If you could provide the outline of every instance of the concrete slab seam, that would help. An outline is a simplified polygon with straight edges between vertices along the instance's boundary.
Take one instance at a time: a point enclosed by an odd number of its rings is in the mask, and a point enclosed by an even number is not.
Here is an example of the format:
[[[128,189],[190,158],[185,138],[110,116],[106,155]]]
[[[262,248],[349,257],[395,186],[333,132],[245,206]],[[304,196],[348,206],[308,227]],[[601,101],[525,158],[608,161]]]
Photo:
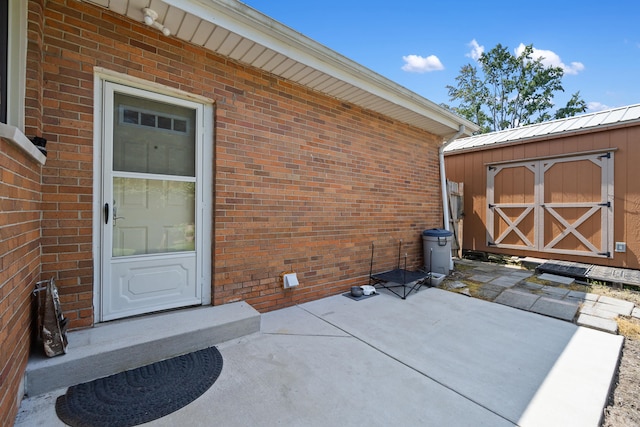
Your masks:
[[[315,317],[342,331],[351,337],[380,353],[424,377],[467,400],[493,414],[517,426],[517,421],[513,421],[471,398],[452,388],[451,387],[408,364],[381,349],[354,335],[335,324],[298,305],[298,307]]]
[[[353,336],[349,334],[348,336],[343,335],[331,334],[315,334],[295,333],[273,332],[261,332],[262,335],[285,336],[293,336],[312,337],[316,337],[339,338],[352,338]]]

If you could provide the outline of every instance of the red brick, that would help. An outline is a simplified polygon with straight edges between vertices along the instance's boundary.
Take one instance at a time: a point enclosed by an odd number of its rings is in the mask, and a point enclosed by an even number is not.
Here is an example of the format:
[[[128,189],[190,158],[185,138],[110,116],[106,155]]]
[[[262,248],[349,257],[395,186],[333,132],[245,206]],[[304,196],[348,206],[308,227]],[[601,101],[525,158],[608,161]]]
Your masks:
[[[213,234],[212,291],[216,304],[245,300],[263,312],[341,292],[367,278],[371,243],[376,242],[376,269],[395,267],[398,241],[402,238],[410,269],[421,265],[421,230],[441,225],[436,136],[360,108],[325,96],[174,38],[166,38],[154,29],[91,4],[74,0],[47,0],[30,0],[25,133],[48,138],[48,156],[45,166],[34,165],[19,151],[1,146],[2,185],[0,235],[3,246],[17,248],[1,257],[3,275],[0,284],[0,337],[14,340],[29,328],[26,324],[10,335],[5,327],[9,293],[15,306],[24,307],[25,290],[38,277],[57,276],[71,328],[90,327],[93,321],[93,260],[100,255],[92,252],[93,188],[94,134],[93,66],[99,66],[215,100],[215,169]],[[11,377],[10,391],[2,396],[0,426],[15,410],[11,393],[16,391],[18,375]],[[299,272],[299,288],[283,291],[278,275],[287,270]],[[23,369],[25,348],[13,354],[10,369]]]

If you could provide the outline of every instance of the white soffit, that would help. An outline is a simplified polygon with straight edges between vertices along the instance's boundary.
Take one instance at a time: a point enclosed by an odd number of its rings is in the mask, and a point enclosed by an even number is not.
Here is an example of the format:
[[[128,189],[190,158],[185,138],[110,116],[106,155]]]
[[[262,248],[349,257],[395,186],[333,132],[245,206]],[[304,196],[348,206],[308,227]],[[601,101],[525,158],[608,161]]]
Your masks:
[[[356,63],[236,0],[85,0],[142,23],[144,16],[142,10],[145,6],[158,12],[158,22],[171,30],[171,37],[175,37],[305,86],[340,100],[358,105],[397,120],[417,127],[444,138],[450,137],[458,131],[461,125],[465,126],[465,135],[470,135],[478,129],[476,125],[446,110],[429,100]]]
[[[546,136],[557,137],[578,132],[597,131],[612,127],[636,123],[640,124],[640,104],[636,104],[572,117],[495,132],[472,136],[455,140],[443,150],[447,153],[451,153],[468,150],[483,149],[491,148],[496,145],[510,143],[523,143],[529,140],[538,140]]]

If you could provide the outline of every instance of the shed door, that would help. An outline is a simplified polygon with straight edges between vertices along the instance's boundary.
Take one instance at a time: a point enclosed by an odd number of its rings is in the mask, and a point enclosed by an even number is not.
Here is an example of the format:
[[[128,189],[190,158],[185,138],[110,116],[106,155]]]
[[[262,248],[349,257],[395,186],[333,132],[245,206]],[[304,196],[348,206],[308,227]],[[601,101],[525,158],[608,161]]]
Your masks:
[[[488,246],[563,254],[606,257],[611,257],[613,241],[613,153],[595,153],[585,155],[488,166],[487,177],[488,223]]]

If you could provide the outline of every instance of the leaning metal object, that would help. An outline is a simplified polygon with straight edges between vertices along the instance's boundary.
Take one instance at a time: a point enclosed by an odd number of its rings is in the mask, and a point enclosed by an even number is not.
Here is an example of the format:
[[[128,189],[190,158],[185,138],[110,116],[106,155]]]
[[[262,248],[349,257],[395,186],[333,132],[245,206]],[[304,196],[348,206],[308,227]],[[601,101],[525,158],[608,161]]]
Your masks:
[[[66,347],[68,343],[66,335],[66,331],[68,320],[63,317],[61,309],[58,291],[53,278],[37,282],[33,294],[36,298],[37,304],[37,334],[43,345],[45,354],[49,357],[55,356],[66,353]],[[44,297],[39,293],[44,291]]]

